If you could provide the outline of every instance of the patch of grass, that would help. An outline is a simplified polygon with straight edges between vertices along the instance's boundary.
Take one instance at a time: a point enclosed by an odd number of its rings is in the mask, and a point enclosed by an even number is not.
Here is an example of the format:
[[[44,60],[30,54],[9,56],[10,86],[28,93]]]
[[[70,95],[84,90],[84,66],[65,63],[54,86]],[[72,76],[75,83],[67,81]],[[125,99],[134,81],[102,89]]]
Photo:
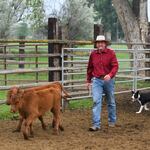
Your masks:
[[[137,87],[140,88],[144,88],[142,87],[147,88],[145,87],[150,87],[150,80],[146,80],[148,81],[138,81]]]
[[[84,108],[88,108],[92,107],[93,102],[92,101],[90,98],[88,99],[74,100],[73,100],[69,102],[69,107],[68,105],[69,109],[73,109]]]
[[[1,101],[2,99],[6,99],[7,91],[0,91],[0,97]]]
[[[10,112],[10,106],[4,105],[0,105],[0,119],[3,120],[8,119],[12,119],[18,117],[18,113],[14,113],[16,114]]]
[[[116,49],[127,49],[127,45],[125,44],[118,45],[114,44],[113,43],[110,47],[115,50]]]

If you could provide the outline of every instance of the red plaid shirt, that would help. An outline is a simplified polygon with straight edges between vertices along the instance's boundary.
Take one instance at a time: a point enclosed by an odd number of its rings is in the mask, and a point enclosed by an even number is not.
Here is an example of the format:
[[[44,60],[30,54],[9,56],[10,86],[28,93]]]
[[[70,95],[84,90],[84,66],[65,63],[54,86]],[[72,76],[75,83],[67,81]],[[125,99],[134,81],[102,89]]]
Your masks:
[[[97,77],[97,78],[101,76],[109,74],[109,75],[112,79],[116,74],[118,70],[118,62],[114,51],[108,48],[105,49],[101,51],[97,50],[93,50],[90,55],[90,56],[87,68],[87,82],[90,83],[92,78],[93,77]]]

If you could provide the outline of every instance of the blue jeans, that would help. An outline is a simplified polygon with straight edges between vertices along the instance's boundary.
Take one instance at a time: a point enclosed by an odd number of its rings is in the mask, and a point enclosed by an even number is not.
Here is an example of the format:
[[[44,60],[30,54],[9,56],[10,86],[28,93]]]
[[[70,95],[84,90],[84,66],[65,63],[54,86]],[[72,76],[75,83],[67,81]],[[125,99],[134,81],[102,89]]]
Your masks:
[[[103,93],[105,94],[107,102],[108,116],[108,122],[111,123],[115,123],[116,121],[116,106],[114,94],[114,83],[115,85],[114,79],[108,80],[110,81],[105,81],[94,77],[92,80],[92,91],[93,101],[92,116],[93,126],[98,127],[100,127],[101,123],[101,117],[102,103],[102,99]]]

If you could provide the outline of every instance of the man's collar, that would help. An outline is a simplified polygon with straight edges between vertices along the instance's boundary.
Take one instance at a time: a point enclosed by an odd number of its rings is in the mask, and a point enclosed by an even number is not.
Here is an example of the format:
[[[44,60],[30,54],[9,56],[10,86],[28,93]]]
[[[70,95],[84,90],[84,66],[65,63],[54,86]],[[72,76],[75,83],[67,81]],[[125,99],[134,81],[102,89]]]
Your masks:
[[[96,49],[96,53],[107,53],[107,48],[106,48],[102,50],[100,50]]]

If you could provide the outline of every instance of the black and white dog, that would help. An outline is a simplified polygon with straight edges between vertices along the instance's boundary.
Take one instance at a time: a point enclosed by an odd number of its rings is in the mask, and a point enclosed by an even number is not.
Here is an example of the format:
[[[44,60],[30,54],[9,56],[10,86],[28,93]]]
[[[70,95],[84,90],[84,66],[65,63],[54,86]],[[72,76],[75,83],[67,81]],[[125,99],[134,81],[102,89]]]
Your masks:
[[[132,101],[135,102],[133,101],[138,101],[139,102],[141,106],[138,112],[135,113],[141,113],[144,107],[145,110],[149,110],[149,108],[147,108],[147,105],[150,101],[150,92],[146,92],[144,93],[137,91],[136,92],[132,91]]]

